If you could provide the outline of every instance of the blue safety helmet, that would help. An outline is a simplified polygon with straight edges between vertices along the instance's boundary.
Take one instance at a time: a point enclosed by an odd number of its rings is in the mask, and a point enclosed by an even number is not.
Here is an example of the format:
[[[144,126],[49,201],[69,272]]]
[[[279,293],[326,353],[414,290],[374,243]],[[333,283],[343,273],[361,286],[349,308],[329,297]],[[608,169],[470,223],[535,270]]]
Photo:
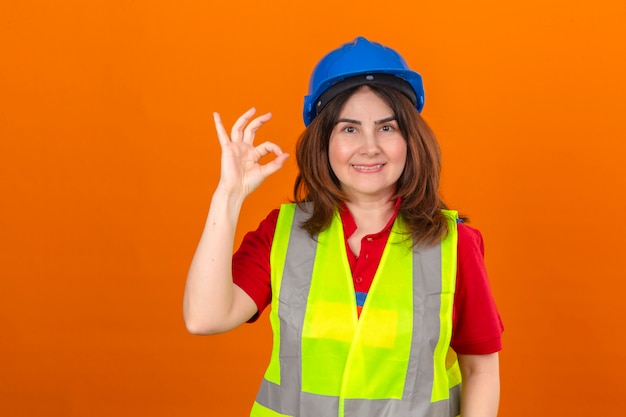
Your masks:
[[[420,113],[424,105],[424,92],[421,75],[414,71],[410,70],[404,59],[395,51],[378,43],[372,42],[363,37],[358,37],[353,42],[344,44],[321,59],[315,68],[310,78],[308,94],[305,98],[303,115],[305,126],[308,126],[330,100],[345,90],[364,84],[383,85],[395,88],[406,95]]]

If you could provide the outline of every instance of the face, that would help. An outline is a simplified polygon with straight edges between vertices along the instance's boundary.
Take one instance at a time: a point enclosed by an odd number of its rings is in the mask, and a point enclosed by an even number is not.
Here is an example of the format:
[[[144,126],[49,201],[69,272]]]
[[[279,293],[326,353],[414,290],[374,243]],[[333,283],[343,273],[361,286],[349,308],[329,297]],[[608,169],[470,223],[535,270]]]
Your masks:
[[[341,110],[338,120],[331,134],[329,144],[329,159],[332,170],[340,182],[342,190],[347,193],[352,201],[367,201],[381,199],[391,199],[395,191],[396,183],[403,171],[407,155],[407,144],[400,131],[392,109],[383,100],[367,87],[362,87],[351,96]]]

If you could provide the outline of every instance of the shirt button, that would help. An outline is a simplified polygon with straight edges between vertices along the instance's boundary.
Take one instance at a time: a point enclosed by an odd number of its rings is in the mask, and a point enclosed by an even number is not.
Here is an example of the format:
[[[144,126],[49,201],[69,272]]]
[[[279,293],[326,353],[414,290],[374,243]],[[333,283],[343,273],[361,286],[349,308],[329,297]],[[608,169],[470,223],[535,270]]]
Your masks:
[[[360,277],[356,277],[355,280],[356,283],[361,283],[363,280],[363,278],[359,276]]]

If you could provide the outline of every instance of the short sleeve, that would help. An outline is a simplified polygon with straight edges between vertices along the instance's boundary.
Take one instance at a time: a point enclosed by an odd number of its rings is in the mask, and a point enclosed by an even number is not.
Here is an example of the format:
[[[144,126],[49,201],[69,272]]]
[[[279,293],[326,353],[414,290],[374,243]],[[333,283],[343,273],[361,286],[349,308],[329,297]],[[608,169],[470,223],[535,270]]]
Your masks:
[[[279,211],[277,208],[271,212],[259,225],[257,229],[245,235],[239,248],[232,257],[232,265],[233,282],[251,297],[257,306],[258,312],[248,321],[253,322],[271,302],[272,293],[271,288],[270,253]]]
[[[453,324],[453,330],[451,346],[458,354],[489,354],[501,350],[501,336],[503,329],[503,325],[491,292],[484,260],[484,245],[482,235],[478,230],[461,223],[458,226],[457,281],[454,303]]]

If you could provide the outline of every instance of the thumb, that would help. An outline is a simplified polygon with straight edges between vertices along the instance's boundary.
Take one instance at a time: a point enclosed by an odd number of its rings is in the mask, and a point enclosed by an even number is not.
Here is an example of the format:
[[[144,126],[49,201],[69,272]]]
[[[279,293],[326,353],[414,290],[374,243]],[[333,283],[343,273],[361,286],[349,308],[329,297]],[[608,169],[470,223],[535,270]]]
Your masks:
[[[264,169],[267,176],[273,174],[278,171],[282,167],[289,156],[289,154],[287,153],[280,153],[282,154],[276,156],[276,158],[264,165]]]

